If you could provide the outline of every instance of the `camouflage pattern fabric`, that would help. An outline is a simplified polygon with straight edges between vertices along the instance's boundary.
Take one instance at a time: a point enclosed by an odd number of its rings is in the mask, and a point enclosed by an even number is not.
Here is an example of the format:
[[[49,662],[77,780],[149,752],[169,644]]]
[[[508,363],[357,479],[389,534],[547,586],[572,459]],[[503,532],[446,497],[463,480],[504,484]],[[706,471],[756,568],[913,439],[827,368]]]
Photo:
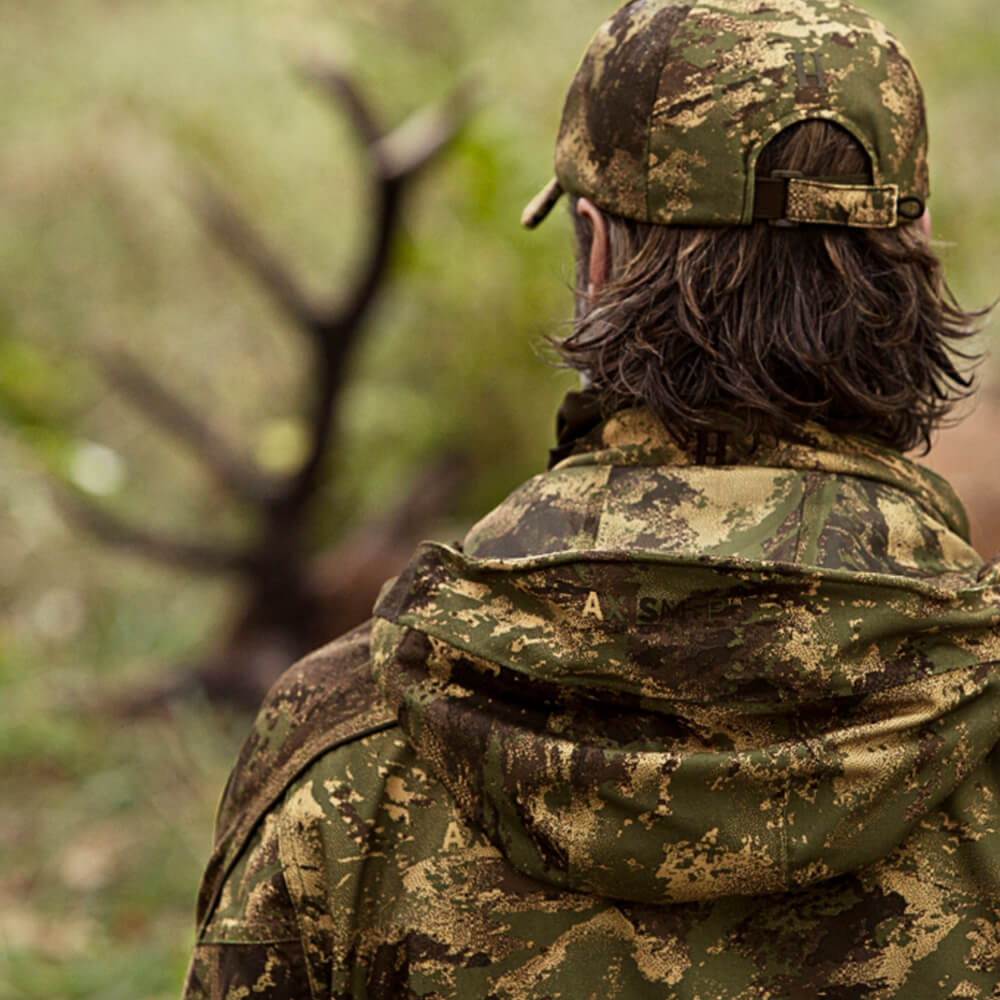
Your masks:
[[[426,543],[381,597],[373,624],[314,655],[285,677],[269,698],[226,792],[217,847],[202,893],[200,930],[185,997],[674,998],[819,998],[861,1000],[999,997],[1000,972],[1000,567],[984,564],[968,544],[963,510],[945,482],[891,451],[809,427],[794,441],[751,444],[724,433],[682,450],[644,410],[625,410],[576,439],[550,471],[528,482],[470,532],[462,548]]]
[[[926,115],[921,88],[903,47],[884,25],[845,0],[784,0],[779,4],[756,0],[632,0],[597,30],[569,87],[555,149],[556,186],[550,185],[525,209],[523,224],[535,227],[550,210],[560,190],[587,197],[607,212],[655,224],[714,226],[752,223],[757,157],[769,141],[791,125],[811,118],[835,122],[856,137],[871,157],[874,187],[844,192],[818,186],[796,192],[813,205],[797,221],[888,228],[897,225],[896,200],[929,198]]]

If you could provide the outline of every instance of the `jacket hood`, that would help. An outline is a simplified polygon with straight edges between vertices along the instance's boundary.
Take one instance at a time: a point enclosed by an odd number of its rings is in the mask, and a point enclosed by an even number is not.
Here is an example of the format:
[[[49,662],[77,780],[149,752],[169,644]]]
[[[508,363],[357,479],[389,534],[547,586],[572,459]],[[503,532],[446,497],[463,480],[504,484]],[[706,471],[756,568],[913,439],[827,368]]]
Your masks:
[[[887,855],[985,759],[1000,737],[1000,582],[968,546],[962,507],[943,481],[893,452],[810,428],[800,442],[737,450],[741,464],[706,466],[670,442],[645,411],[628,411],[599,426],[556,468],[526,484],[471,532],[464,549],[428,543],[377,604],[372,649],[376,680],[412,743],[470,820],[478,824],[518,870],[547,883],[619,899],[659,903],[786,891],[855,870]]]

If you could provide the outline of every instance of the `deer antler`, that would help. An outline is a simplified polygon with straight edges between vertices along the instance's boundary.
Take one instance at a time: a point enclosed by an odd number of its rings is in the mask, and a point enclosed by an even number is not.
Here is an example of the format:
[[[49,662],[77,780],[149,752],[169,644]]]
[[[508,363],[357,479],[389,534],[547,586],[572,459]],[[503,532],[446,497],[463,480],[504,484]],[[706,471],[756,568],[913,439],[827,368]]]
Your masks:
[[[190,174],[186,188],[187,199],[211,235],[254,276],[308,342],[312,356],[312,397],[308,403],[309,446],[298,467],[284,477],[268,476],[251,459],[242,457],[199,414],[131,356],[120,349],[99,358],[107,378],[149,417],[191,450],[226,492],[259,515],[259,526],[253,538],[241,548],[166,539],[124,521],[82,497],[63,493],[62,507],[72,519],[104,541],[164,562],[206,572],[235,572],[243,576],[248,588],[245,613],[240,617],[229,647],[244,650],[256,617],[281,594],[281,622],[269,620],[263,627],[272,638],[276,629],[294,633],[305,618],[314,623],[317,609],[329,596],[314,592],[304,540],[308,508],[319,484],[334,435],[337,403],[344,383],[347,360],[374,299],[386,275],[392,241],[398,228],[402,198],[409,180],[456,136],[468,104],[462,92],[438,108],[421,110],[389,134],[382,131],[371,108],[348,75],[331,65],[312,63],[303,68],[304,74],[347,114],[366,151],[373,182],[374,203],[372,237],[357,279],[345,293],[321,303],[313,300],[279,254],[228,196],[204,174]],[[215,660],[224,665],[234,659],[224,651]],[[310,626],[309,644],[315,641],[315,627]]]
[[[330,442],[336,400],[343,381],[346,359],[386,271],[392,239],[398,225],[402,194],[406,183],[455,136],[464,114],[465,98],[461,92],[441,108],[419,111],[391,133],[383,134],[372,110],[350,78],[332,65],[308,63],[302,72],[345,109],[367,152],[374,183],[374,235],[365,263],[352,289],[337,304],[314,304],[251,223],[214,184],[203,178],[195,178],[191,189],[195,206],[206,227],[233,256],[247,267],[294,323],[312,341],[319,381],[312,405],[311,446],[299,470],[287,480],[282,495],[273,502],[278,509],[296,509],[316,486]]]
[[[251,272],[298,329],[306,334],[312,346],[316,384],[310,406],[310,443],[300,466],[281,480],[264,474],[250,459],[239,456],[207,422],[139,362],[121,349],[98,356],[105,375],[150,417],[194,452],[217,481],[239,501],[281,520],[297,512],[316,485],[331,443],[336,404],[343,382],[347,359],[386,272],[391,242],[398,225],[401,197],[407,182],[455,137],[465,113],[466,98],[461,92],[441,107],[419,111],[391,133],[383,134],[374,113],[352,80],[341,69],[315,61],[303,67],[304,74],[345,110],[366,149],[374,182],[374,235],[358,279],[337,304],[313,302],[283,260],[241,210],[213,181],[203,174],[190,173],[186,187],[189,202],[209,232],[231,254]],[[91,529],[100,522],[100,536],[112,543],[159,553],[154,544],[133,545],[146,532],[118,521],[112,514],[94,511],[83,519]],[[88,503],[79,497],[66,508],[77,513],[88,509]],[[161,558],[171,551],[174,543],[163,541]]]

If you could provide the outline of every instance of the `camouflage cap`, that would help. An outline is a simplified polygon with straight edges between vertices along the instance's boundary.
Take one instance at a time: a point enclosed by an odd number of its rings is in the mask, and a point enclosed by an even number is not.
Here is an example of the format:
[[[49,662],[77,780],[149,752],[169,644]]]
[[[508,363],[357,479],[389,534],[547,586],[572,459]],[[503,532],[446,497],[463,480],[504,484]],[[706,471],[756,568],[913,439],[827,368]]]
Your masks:
[[[526,208],[521,221],[531,229],[543,220],[563,192],[585,196],[607,212],[654,224],[714,226],[750,224],[756,219],[888,229],[920,217],[929,194],[926,117],[920,84],[901,45],[880,22],[844,0],[632,0],[604,23],[591,41],[567,94],[555,151],[555,177]],[[763,147],[787,127],[808,119],[829,120],[848,130],[869,153],[872,178],[814,178],[779,176],[756,178],[756,162]]]

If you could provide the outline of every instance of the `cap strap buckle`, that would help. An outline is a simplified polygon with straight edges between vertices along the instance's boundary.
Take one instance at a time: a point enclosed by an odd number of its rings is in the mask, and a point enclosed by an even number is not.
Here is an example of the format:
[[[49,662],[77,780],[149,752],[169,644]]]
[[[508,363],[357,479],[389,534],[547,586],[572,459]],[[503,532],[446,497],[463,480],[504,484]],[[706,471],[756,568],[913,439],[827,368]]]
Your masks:
[[[793,179],[801,179],[805,176],[801,171],[793,170],[774,170],[770,178],[764,179],[766,189],[771,192],[771,199],[770,211],[774,212],[777,208],[777,214],[768,216],[770,225],[776,228],[798,228],[800,221],[789,218],[788,207],[789,182]],[[761,182],[758,180],[758,199],[761,193]]]

